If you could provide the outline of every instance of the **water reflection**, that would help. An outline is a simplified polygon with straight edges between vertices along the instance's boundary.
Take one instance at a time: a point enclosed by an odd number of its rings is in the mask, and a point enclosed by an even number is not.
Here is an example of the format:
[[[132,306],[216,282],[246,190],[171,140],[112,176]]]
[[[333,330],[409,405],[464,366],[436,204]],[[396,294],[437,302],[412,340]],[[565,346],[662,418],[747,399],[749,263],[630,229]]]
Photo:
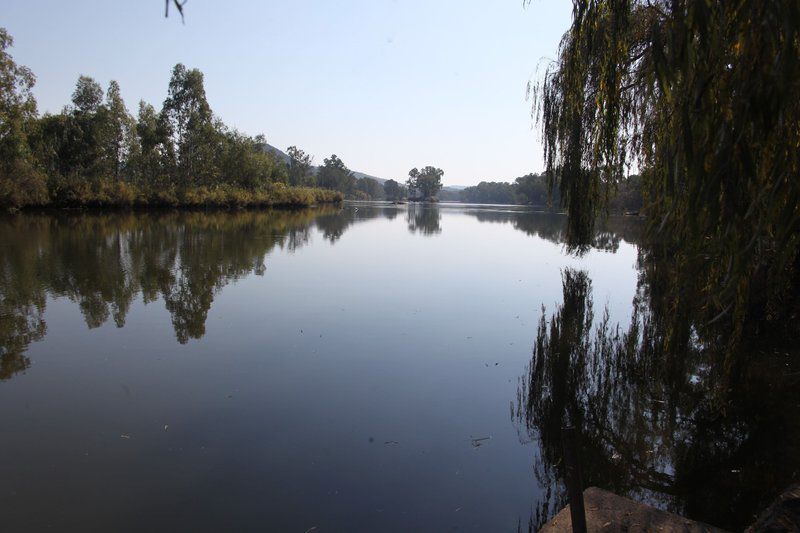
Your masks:
[[[529,235],[567,246],[567,222],[565,216],[558,214],[546,212],[530,212],[515,210],[491,210],[478,208],[467,210],[466,213],[476,217],[479,221],[510,224],[516,229]],[[590,245],[582,247],[569,246],[569,251],[580,255],[592,249],[614,252],[618,250],[619,246],[622,241],[637,243],[639,239],[642,224],[640,219],[633,217],[611,217],[598,223],[597,231]]]
[[[336,243],[353,224],[379,218],[391,221],[405,212],[409,233],[426,237],[441,234],[441,211],[448,208],[415,204],[404,206],[364,204],[355,206],[298,211],[95,213],[22,214],[0,220],[0,370],[0,379],[7,379],[31,365],[24,354],[30,343],[42,338],[48,329],[43,317],[48,296],[65,297],[77,304],[88,328],[98,328],[110,320],[122,328],[132,303],[139,296],[145,304],[161,299],[170,315],[177,341],[182,344],[204,336],[208,314],[216,295],[229,283],[247,275],[265,275],[267,254],[275,247],[292,251],[309,243],[314,228],[330,243]],[[563,244],[565,235],[565,216],[516,210],[497,211],[478,208],[458,208],[481,222],[509,224],[527,234]],[[635,240],[636,227],[624,221],[614,221],[595,245],[602,250],[615,251],[621,239]]]
[[[141,492],[156,501],[150,483],[164,486],[162,508],[171,508],[176,497],[196,502],[185,514],[204,524],[210,515],[254,517],[265,500],[284,510],[279,529],[289,529],[312,501],[326,503],[330,517],[355,516],[350,524],[333,519],[331,529],[350,530],[372,512],[376,524],[398,523],[414,531],[411,515],[438,531],[456,526],[502,531],[534,502],[532,528],[562,506],[560,427],[569,420],[581,428],[585,481],[718,525],[736,528],[746,523],[799,471],[798,370],[786,366],[789,350],[764,341],[750,343],[741,364],[725,359],[722,343],[707,329],[702,337],[683,303],[663,295],[678,270],[640,250],[636,300],[628,307],[636,282],[633,267],[638,220],[610,218],[592,242],[597,252],[580,259],[565,256],[565,216],[505,208],[360,204],[341,208],[288,212],[187,212],[26,214],[0,219],[0,380],[29,369],[28,345],[51,334],[34,352],[37,372],[0,387],[9,410],[7,443],[20,466],[5,477],[7,495],[33,478],[20,521],[41,501],[62,502],[60,493],[41,500],[41,491],[74,479],[71,503],[105,496],[86,488],[102,472],[142,473]],[[515,380],[530,357],[529,344],[540,303],[560,300],[562,305],[541,318],[529,369],[520,381],[512,412],[515,427],[508,423],[508,400],[514,397]],[[593,280],[598,299],[609,300],[615,321],[632,309],[631,326],[620,330],[593,305]],[[81,489],[81,474],[69,470],[72,456],[100,457],[87,481]],[[90,328],[131,323],[123,332],[106,329],[90,334],[71,322],[76,315]],[[167,327],[138,342],[156,318]],[[131,501],[127,486],[116,485],[121,501]],[[120,357],[107,357],[105,342],[119,349]],[[45,414],[31,422],[27,404]],[[47,474],[54,463],[62,464],[58,477]],[[177,461],[183,461],[179,476],[169,477]],[[493,436],[477,448],[471,440]],[[61,458],[39,465],[39,456]],[[179,437],[179,423],[193,429]],[[177,354],[175,340],[189,345]],[[517,433],[532,446],[519,447]]]
[[[425,236],[431,236],[439,234],[442,230],[440,225],[441,215],[439,208],[434,205],[416,204],[412,204],[408,206],[407,215],[408,230],[413,234],[418,233]]]
[[[717,526],[742,530],[785,487],[795,480],[800,469],[800,418],[797,374],[787,367],[797,358],[776,341],[748,346],[758,357],[740,357],[739,371],[731,375],[724,350],[689,334],[684,343],[677,343],[667,326],[675,322],[662,314],[667,307],[649,305],[654,289],[651,278],[642,276],[629,330],[623,331],[611,324],[607,314],[599,318],[594,314],[591,283],[587,273],[568,269],[563,272],[563,302],[550,317],[543,313],[533,348],[533,358],[519,386],[513,417],[522,435],[538,440],[540,459],[533,468],[537,480],[547,489],[533,510],[530,526],[534,531],[566,503],[561,481],[564,473],[561,458],[561,426],[572,423],[581,430],[581,463],[586,486],[599,486]]]
[[[112,318],[117,327],[123,327],[132,302],[140,294],[145,304],[162,297],[170,314],[176,337],[180,344],[201,337],[205,331],[205,322],[215,294],[228,283],[248,274],[262,275],[265,271],[265,256],[276,246],[292,250],[308,242],[310,224],[320,211],[270,213],[244,212],[191,213],[65,214],[20,215],[6,219],[0,225],[0,344],[2,362],[0,378],[6,379],[28,367],[29,361],[22,355],[30,343],[43,337],[47,329],[43,317],[47,296],[65,297],[77,304],[88,328],[97,328]]]
[[[325,239],[332,243],[334,243],[340,239],[348,228],[357,222],[380,218],[391,220],[399,216],[400,210],[393,206],[385,206],[365,204],[360,205],[320,214],[316,217],[315,222],[316,227],[320,229]]]

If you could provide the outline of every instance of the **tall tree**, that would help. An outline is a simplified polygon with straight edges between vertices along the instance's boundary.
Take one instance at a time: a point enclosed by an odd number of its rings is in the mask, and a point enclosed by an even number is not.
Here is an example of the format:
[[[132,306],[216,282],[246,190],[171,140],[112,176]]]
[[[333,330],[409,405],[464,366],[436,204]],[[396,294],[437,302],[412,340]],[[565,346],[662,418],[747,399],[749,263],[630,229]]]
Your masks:
[[[106,103],[107,113],[105,119],[105,125],[103,134],[107,152],[106,157],[110,164],[115,179],[120,179],[122,169],[134,148],[133,144],[137,141],[134,134],[135,124],[127,109],[121,96],[119,84],[112,79],[106,93]]]
[[[7,50],[13,45],[13,39],[4,28],[0,28],[0,203],[13,206],[19,206],[30,201],[35,203],[44,202],[46,198],[44,180],[34,163],[28,144],[28,135],[32,122],[37,116],[36,102],[31,90],[36,82],[33,73],[26,67],[17,65]]]
[[[135,127],[139,151],[135,160],[135,170],[138,182],[146,186],[164,188],[167,184],[165,166],[165,162],[171,159],[170,155],[167,150],[168,146],[165,129],[155,108],[150,104],[140,100],[137,121]]]
[[[168,90],[168,96],[163,105],[162,112],[162,119],[175,153],[177,180],[179,185],[186,186],[208,183],[212,181],[215,171],[213,167],[214,145],[216,138],[212,112],[206,98],[203,74],[197,69],[188,70],[184,65],[179,63],[174,67]]]
[[[56,158],[58,164],[48,165],[57,167],[61,176],[74,182],[79,181],[84,184],[96,184],[96,180],[112,170],[112,166],[105,164],[104,151],[107,132],[105,127],[108,116],[107,108],[103,104],[103,89],[92,77],[81,75],[77,81],[71,98],[72,106],[65,108],[61,115],[54,118],[46,117],[41,126],[43,136],[43,144],[50,145],[53,151],[52,156]]]
[[[103,101],[103,91],[101,86],[91,76],[80,75],[72,95],[72,102],[76,112],[83,114],[90,115],[97,113]]]
[[[290,159],[287,163],[288,177],[290,185],[303,186],[313,186],[315,180],[312,171],[312,156],[311,156],[295,146],[290,146],[287,150]]]

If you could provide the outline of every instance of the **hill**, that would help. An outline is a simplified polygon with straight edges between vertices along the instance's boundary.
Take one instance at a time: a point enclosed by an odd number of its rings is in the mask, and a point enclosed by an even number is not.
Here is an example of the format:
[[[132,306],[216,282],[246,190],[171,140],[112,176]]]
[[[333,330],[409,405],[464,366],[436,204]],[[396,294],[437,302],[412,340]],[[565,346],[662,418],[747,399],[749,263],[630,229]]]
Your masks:
[[[267,143],[264,146],[264,150],[272,153],[282,161],[289,163],[290,157],[283,151]],[[388,180],[385,178],[381,178],[361,172],[353,170],[351,170],[356,179],[370,178],[382,184]],[[314,166],[312,171],[316,174],[318,170],[319,166]]]

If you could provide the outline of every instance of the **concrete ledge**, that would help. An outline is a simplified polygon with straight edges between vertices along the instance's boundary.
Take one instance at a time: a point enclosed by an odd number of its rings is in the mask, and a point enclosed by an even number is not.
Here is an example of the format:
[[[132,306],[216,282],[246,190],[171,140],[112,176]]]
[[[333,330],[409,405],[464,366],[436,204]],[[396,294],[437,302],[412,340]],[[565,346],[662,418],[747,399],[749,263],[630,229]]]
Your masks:
[[[606,533],[615,532],[713,533],[725,533],[723,530],[636,502],[592,486],[583,492],[586,515],[587,529],[589,533],[600,532]],[[572,529],[570,510],[568,505],[540,530],[541,533],[571,533]]]

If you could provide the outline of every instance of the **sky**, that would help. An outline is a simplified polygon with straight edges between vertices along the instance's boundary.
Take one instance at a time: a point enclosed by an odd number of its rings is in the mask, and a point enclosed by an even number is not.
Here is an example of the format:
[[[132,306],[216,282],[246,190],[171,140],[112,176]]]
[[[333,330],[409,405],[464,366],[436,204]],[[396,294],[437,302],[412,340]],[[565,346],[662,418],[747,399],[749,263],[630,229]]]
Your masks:
[[[184,23],[176,11],[164,18],[164,0],[2,0],[0,22],[15,39],[11,53],[17,62],[31,68],[38,78],[35,92],[40,112],[58,112],[68,102],[79,74],[92,76],[105,87],[111,79],[119,81],[128,109],[135,114],[140,99],[161,107],[173,65],[180,62],[204,72],[207,97],[214,112],[228,125],[253,136],[263,132],[269,143],[284,150],[293,144],[313,155],[316,165],[335,152],[349,168],[387,179],[405,180],[410,168],[432,165],[443,169],[445,185],[472,185],[484,180],[508,181],[543,168],[540,135],[531,118],[531,103],[526,98],[526,85],[540,76],[544,66],[555,57],[559,40],[570,23],[571,3],[567,0],[535,0],[525,8],[521,0],[193,0],[186,3]]]

